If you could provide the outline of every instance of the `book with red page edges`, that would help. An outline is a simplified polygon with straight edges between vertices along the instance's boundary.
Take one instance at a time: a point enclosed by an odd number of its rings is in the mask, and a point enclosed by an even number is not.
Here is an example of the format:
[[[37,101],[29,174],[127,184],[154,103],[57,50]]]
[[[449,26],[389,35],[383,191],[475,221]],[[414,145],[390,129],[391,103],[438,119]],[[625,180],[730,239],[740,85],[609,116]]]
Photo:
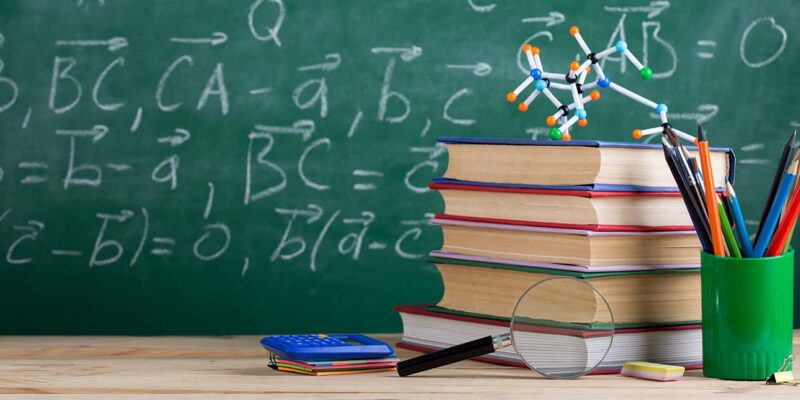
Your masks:
[[[466,221],[515,225],[594,230],[599,231],[676,231],[693,230],[690,217],[678,192],[598,191],[558,187],[548,188],[523,188],[511,186],[485,186],[463,183],[431,183],[428,188],[438,191],[445,201],[445,213],[436,214],[436,218]]]

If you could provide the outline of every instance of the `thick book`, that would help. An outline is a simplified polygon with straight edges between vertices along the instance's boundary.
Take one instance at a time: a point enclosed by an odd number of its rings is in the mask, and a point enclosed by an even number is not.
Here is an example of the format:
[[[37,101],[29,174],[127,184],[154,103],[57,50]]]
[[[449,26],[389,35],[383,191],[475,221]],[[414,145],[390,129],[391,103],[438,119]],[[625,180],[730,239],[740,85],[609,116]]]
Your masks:
[[[564,189],[615,191],[677,191],[676,184],[666,163],[661,145],[592,141],[561,141],[443,137],[437,140],[446,146],[448,153],[448,167],[443,178],[434,182],[441,183],[469,183],[486,186],[503,185],[514,185],[527,188],[544,188],[559,186]],[[715,186],[722,188],[726,179],[733,181],[734,176],[735,156],[730,148],[711,148],[711,161],[715,179]],[[692,153],[696,153],[696,147],[686,147]]]
[[[702,369],[702,337],[700,324],[689,324],[641,328],[627,328],[615,329],[613,340],[608,353],[602,362],[589,374],[618,373],[626,361],[645,360],[652,362],[684,366],[690,369]],[[509,322],[505,321],[435,312],[425,305],[395,306],[403,321],[403,338],[396,346],[416,351],[429,352],[455,345],[484,336],[501,334],[509,332]],[[487,355],[474,358],[474,360],[519,367],[527,367],[511,346]],[[591,346],[593,341],[591,334],[580,330],[565,333],[562,328],[561,334],[569,334]],[[603,346],[608,339],[601,339]]]
[[[694,269],[700,269],[700,263],[678,264],[640,265],[631,264],[625,265],[592,266],[569,264],[558,264],[554,263],[522,261],[492,257],[475,256],[436,250],[429,253],[431,258],[437,258],[494,264],[501,264],[513,266],[538,268],[567,271],[589,273],[616,272],[659,270]]]
[[[636,327],[652,325],[695,323],[701,320],[700,276],[699,269],[687,269],[592,273],[578,272],[439,258],[428,258],[440,271],[445,292],[437,305],[445,313],[457,313],[495,319],[509,319],[520,295],[536,282],[557,276],[568,276],[589,281],[605,299],[612,311],[615,325],[626,327]],[[564,294],[568,300],[547,307],[557,307],[566,320],[574,321],[588,328],[610,322],[604,308],[596,307],[598,311],[593,315],[589,315],[573,305],[583,302],[594,303],[603,301],[590,292]]]
[[[442,227],[443,243],[442,251],[473,256],[512,260],[516,261],[595,266],[692,264],[699,264],[701,247],[695,231],[613,232],[488,223],[435,217],[431,222]]]
[[[519,188],[511,186],[486,186],[467,184],[432,183],[429,187],[439,192],[445,203],[444,214],[437,215],[437,218],[508,224],[583,229],[601,231],[648,231],[693,230],[693,225],[679,192],[624,192]]]

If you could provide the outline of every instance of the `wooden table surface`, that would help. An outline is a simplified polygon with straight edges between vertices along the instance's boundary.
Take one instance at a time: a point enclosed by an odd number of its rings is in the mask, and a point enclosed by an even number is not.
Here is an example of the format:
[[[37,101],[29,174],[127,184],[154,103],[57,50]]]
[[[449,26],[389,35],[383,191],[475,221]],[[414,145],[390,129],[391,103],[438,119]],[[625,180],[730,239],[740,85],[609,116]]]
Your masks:
[[[0,336],[0,396],[27,398],[42,394],[59,394],[67,398],[131,398],[150,397],[173,398],[203,398],[229,396],[244,398],[317,399],[419,399],[423,398],[454,399],[580,398],[603,399],[634,398],[679,398],[684,399],[722,396],[738,398],[800,399],[800,387],[768,386],[761,382],[742,382],[704,379],[700,371],[689,371],[681,381],[664,383],[622,377],[618,375],[592,376],[566,381],[544,379],[527,370],[469,361],[402,379],[392,372],[337,376],[304,376],[274,371],[267,367],[266,354],[254,336],[206,337],[32,337]],[[375,335],[393,344],[400,335]],[[416,353],[398,349],[399,358],[406,359]],[[800,331],[795,331],[795,349],[800,348]],[[795,364],[794,375],[800,377],[800,370]]]

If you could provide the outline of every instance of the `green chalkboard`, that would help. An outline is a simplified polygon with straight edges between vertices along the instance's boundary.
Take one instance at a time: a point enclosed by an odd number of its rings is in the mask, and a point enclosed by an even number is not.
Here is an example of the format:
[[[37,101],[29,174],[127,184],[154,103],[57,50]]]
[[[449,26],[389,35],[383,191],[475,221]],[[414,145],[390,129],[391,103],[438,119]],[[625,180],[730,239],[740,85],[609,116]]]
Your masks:
[[[445,171],[446,155],[435,143],[436,136],[542,137],[552,106],[538,99],[524,115],[504,98],[526,75],[519,49],[526,41],[539,46],[546,69],[563,72],[581,50],[568,34],[569,25],[579,25],[590,47],[601,50],[623,37],[633,52],[656,72],[653,81],[643,82],[630,62],[608,61],[603,66],[614,81],[670,107],[670,118],[677,128],[692,132],[695,119],[703,119],[714,145],[735,147],[739,158],[737,188],[749,220],[756,221],[783,141],[800,121],[795,104],[800,50],[794,34],[800,26],[800,4],[791,1],[757,2],[582,1],[402,0],[392,2],[243,0],[239,1],[4,0],[0,10],[0,334],[244,334],[311,331],[399,331],[401,326],[392,305],[438,301],[442,287],[436,270],[424,262],[425,253],[441,245],[440,233],[424,221],[443,207],[440,198],[426,189],[427,181]],[[606,90],[599,103],[590,105],[589,126],[572,131],[575,138],[628,141],[633,129],[657,126],[656,114]]]

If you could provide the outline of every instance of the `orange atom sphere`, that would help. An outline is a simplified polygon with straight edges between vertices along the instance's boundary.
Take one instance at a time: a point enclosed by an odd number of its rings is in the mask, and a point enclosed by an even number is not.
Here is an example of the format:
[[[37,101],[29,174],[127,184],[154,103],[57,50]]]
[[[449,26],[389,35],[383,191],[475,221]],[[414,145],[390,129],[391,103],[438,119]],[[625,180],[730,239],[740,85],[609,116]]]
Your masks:
[[[599,100],[601,96],[600,92],[596,90],[593,90],[590,94],[591,99],[595,101]]]
[[[576,71],[579,69],[580,65],[577,61],[574,61],[570,63],[570,68],[572,71]]]
[[[579,28],[576,26],[572,26],[569,31],[570,35],[574,36],[579,33]]]
[[[546,123],[548,126],[552,126],[556,123],[556,119],[552,116],[548,116],[546,119]]]
[[[584,118],[585,119],[581,119],[577,122],[580,127],[584,127],[588,124],[588,120]]]
[[[637,139],[641,139],[642,135],[642,134],[641,130],[637,129],[633,130],[633,138],[639,140]]]
[[[540,49],[537,47],[532,46],[530,49],[533,55],[536,55],[540,54]]]
[[[531,45],[526,43],[527,44],[524,44],[522,48],[522,52],[526,52],[531,49],[532,46]]]
[[[526,112],[528,110],[528,106],[524,103],[520,103],[518,106],[519,111],[524,112]]]
[[[570,141],[571,139],[571,135],[568,133],[563,133],[561,139],[563,141]]]
[[[506,100],[509,102],[513,102],[515,101],[517,96],[516,95],[514,92],[508,92],[506,96]]]

